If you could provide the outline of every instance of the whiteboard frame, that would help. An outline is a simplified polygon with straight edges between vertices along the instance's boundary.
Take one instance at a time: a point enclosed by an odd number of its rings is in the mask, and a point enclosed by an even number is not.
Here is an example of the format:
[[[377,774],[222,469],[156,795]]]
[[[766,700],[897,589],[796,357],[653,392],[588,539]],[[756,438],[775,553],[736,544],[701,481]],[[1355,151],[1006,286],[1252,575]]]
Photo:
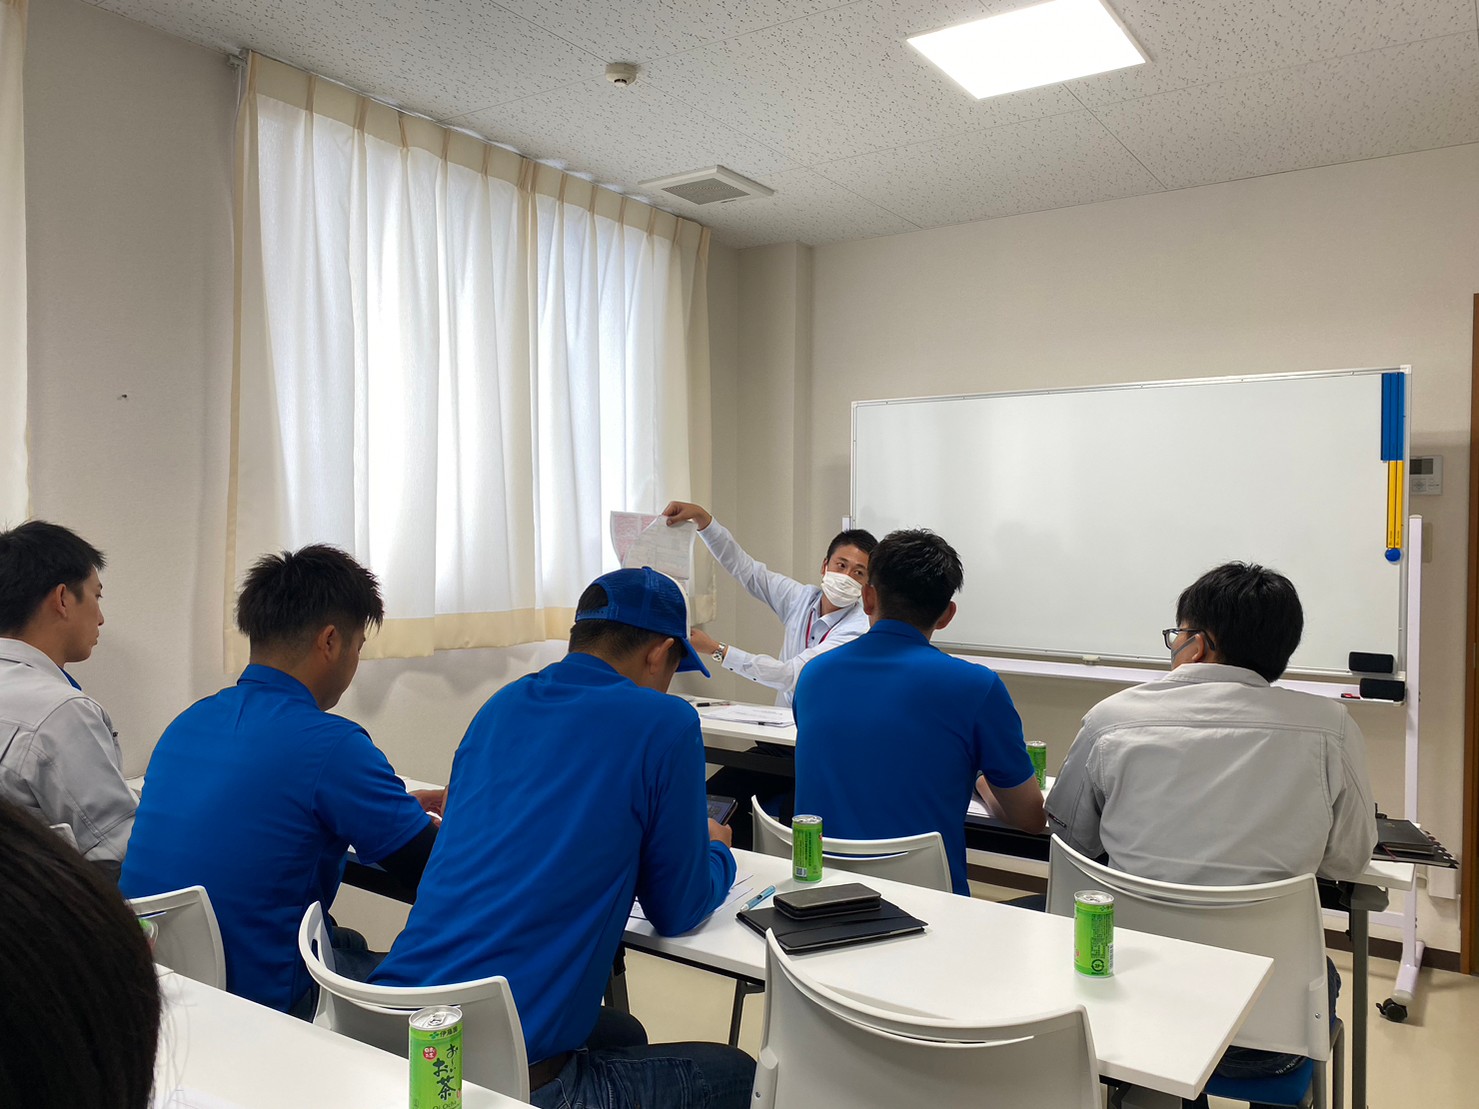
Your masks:
[[[1404,375],[1403,447],[1404,479],[1402,517],[1409,522],[1411,493],[1407,466],[1411,461],[1412,364],[1396,365],[1172,379],[1109,384],[861,400],[851,402],[850,465],[850,516],[855,527],[858,519],[858,414],[860,409],[911,404],[1065,394],[1090,393],[1317,378],[1350,377],[1399,372]],[[1076,665],[1086,668],[1090,677],[1101,662],[1143,671],[1158,670],[1156,662],[1143,656],[1106,654],[1094,656],[1072,651],[1026,650],[1013,647],[964,644],[941,639],[934,643],[948,652],[968,656],[994,655],[1002,659],[1029,659],[1062,660],[1068,673],[1053,668],[1043,672],[1077,677]],[[1408,663],[1409,568],[1412,543],[1409,532],[1404,537],[1399,572],[1395,676],[1404,679]],[[1318,680],[1349,676],[1349,670],[1313,668],[1291,668],[1286,675],[1304,675]]]

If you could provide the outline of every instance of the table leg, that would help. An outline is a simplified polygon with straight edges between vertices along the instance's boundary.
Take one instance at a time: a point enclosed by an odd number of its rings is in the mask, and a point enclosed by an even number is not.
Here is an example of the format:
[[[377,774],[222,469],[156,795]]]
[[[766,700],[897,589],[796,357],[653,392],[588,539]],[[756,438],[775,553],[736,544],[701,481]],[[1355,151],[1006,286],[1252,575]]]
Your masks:
[[[1369,952],[1369,913],[1367,909],[1353,905],[1349,912],[1351,929],[1353,961],[1352,1004],[1352,1061],[1351,1106],[1355,1109],[1367,1109],[1366,1081],[1368,1016],[1370,1011],[1368,974]]]
[[[630,1013],[630,1007],[627,986],[625,979],[625,948],[622,944],[617,951],[605,994],[604,1003],[610,1008],[623,1013]]]

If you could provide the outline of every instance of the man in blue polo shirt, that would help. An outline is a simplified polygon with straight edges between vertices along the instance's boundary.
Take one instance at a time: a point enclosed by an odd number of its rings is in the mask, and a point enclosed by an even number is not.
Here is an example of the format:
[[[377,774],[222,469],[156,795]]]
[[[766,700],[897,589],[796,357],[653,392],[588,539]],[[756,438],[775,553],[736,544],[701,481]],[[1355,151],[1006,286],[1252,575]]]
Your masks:
[[[1025,745],[1020,719],[1000,678],[991,670],[945,654],[929,644],[934,632],[946,628],[958,610],[953,598],[964,582],[959,556],[943,538],[925,530],[893,531],[874,550],[862,602],[872,624],[869,633],[809,663],[797,687],[796,812],[822,816],[826,835],[851,839],[890,838],[938,831],[945,841],[954,892],[968,896],[963,823],[979,775],[981,795],[992,815],[1023,831],[1045,832],[1043,800]]]
[[[597,579],[580,598],[566,658],[497,692],[475,716],[454,758],[444,824],[405,929],[372,980],[390,986],[423,986],[504,975],[510,983],[526,1039],[533,1104],[611,1109],[738,1109],[749,1101],[755,1062],[737,1049],[705,1043],[647,1045],[639,1024],[601,1018],[604,988],[635,897],[657,932],[668,936],[694,928],[724,901],[736,872],[726,829],[707,818],[702,740],[697,712],[684,701],[664,695],[677,670],[707,672],[689,644],[687,603],[677,582],[646,568],[619,570]]]
[[[440,791],[412,796],[362,727],[330,712],[353,679],[368,627],[384,617],[375,576],[339,549],[319,545],[260,559],[249,571],[235,609],[238,625],[250,640],[250,662],[235,685],[189,707],[165,731],[152,755],[121,881],[125,895],[137,898],[197,884],[206,887],[221,928],[230,991],[274,1008],[308,1017],[312,1007],[311,983],[297,949],[297,926],[310,903],[333,904],[350,844],[365,862],[379,863],[414,889],[437,833],[427,810],[440,808]],[[333,929],[337,970],[363,979],[378,961],[356,933]]]

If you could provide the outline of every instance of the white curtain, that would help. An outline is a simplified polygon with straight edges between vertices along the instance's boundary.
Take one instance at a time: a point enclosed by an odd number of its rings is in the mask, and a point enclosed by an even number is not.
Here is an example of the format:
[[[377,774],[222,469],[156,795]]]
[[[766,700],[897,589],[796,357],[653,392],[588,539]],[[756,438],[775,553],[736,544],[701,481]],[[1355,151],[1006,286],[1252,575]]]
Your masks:
[[[704,286],[707,234],[702,228],[276,63],[252,57],[239,124],[238,239],[239,288],[229,595],[253,557],[322,540],[348,549],[380,575],[388,621],[366,652],[386,656],[421,655],[442,648],[504,645],[565,636],[581,589],[614,562],[605,533],[610,509],[657,510],[669,498],[708,495],[708,365]]]
[[[23,116],[22,103],[27,0],[0,0],[0,529],[22,522],[29,515],[27,425],[27,291]]]

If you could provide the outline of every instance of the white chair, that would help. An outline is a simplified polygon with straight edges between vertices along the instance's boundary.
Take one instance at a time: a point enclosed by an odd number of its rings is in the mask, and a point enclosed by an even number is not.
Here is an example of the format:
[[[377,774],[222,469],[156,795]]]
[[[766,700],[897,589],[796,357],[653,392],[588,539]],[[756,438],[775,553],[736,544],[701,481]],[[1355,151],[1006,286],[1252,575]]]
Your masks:
[[[754,1109],[810,1109],[833,1106],[851,1109],[895,1109],[899,1106],[968,1107],[997,1105],[1023,1109],[1097,1109],[1103,1102],[1087,1014],[1081,1005],[1007,1023],[964,1023],[873,1007],[812,981],[767,933],[767,999],[762,1043],[750,1105]]]
[[[226,990],[227,980],[223,946],[216,916],[206,890],[199,885],[151,896],[130,899],[129,905],[137,917],[149,917],[157,930],[153,952],[155,962],[187,977],[218,989]]]
[[[848,840],[822,836],[824,868],[833,867],[863,876],[872,876],[948,892],[953,888],[942,836],[936,831],[924,834],[883,840]],[[752,797],[753,842],[756,852],[788,859],[794,857],[791,829],[765,811],[756,797]],[[745,996],[762,991],[760,987],[737,979],[733,999],[729,1043],[737,1046]]]
[[[66,823],[59,823],[50,825],[50,829],[55,833],[74,850],[79,850],[79,846],[75,836],[75,833],[71,825]]]
[[[1294,1105],[1312,1088],[1315,1109],[1329,1106],[1324,1063],[1334,1055],[1334,1107],[1343,1105],[1343,1037],[1340,1022],[1331,1025],[1323,925],[1315,876],[1307,875],[1270,883],[1241,886],[1195,886],[1153,881],[1111,869],[1079,854],[1055,835],[1051,841],[1048,912],[1072,917],[1075,892],[1093,889],[1115,895],[1115,926],[1266,956],[1275,960],[1272,977],[1232,1043],[1238,1046],[1301,1055],[1313,1061],[1304,1078],[1260,1079],[1236,1083],[1213,1076],[1207,1092],[1249,1100],[1241,1088],[1253,1082],[1301,1085],[1292,1100],[1283,1100],[1278,1090],[1262,1089],[1251,1100]]]
[[[377,986],[348,979],[332,970],[332,950],[321,905],[315,903],[306,912],[299,927],[299,951],[309,972],[321,990],[315,1022],[372,1046],[404,1056],[408,1048],[408,1017],[419,1009],[435,1005],[457,1005],[463,1013],[463,1071],[465,1079],[526,1103],[530,1095],[527,1053],[521,1023],[507,979],[501,976],[453,984],[423,987]]]
[[[950,892],[952,885],[943,839],[939,832],[930,832],[917,835],[877,840],[848,840],[823,836],[822,842],[824,867],[831,866],[850,872]],[[752,798],[755,849],[762,853],[788,859],[792,857],[792,838],[790,828],[764,811],[756,798]]]

